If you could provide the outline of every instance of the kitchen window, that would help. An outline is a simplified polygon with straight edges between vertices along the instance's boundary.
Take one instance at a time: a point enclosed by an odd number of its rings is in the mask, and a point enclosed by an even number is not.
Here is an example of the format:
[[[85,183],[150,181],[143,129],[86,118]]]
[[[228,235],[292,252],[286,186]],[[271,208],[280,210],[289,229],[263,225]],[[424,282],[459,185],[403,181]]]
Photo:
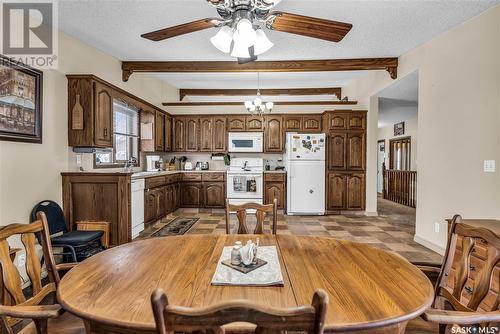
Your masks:
[[[113,104],[113,149],[109,152],[95,154],[95,165],[97,168],[102,167],[119,167],[125,165],[126,161],[134,160],[136,161],[135,166],[139,166],[139,110],[135,107],[117,99],[114,99]]]

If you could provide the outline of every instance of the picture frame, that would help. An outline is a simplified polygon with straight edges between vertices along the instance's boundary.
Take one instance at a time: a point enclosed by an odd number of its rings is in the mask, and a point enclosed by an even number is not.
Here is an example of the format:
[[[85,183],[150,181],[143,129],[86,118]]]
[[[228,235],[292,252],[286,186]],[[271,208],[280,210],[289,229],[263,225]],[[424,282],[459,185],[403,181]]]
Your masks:
[[[406,134],[405,133],[405,122],[399,122],[401,123],[394,124],[394,136],[398,136]]]
[[[12,60],[0,54],[0,140],[42,144],[42,116],[43,72],[34,68]]]

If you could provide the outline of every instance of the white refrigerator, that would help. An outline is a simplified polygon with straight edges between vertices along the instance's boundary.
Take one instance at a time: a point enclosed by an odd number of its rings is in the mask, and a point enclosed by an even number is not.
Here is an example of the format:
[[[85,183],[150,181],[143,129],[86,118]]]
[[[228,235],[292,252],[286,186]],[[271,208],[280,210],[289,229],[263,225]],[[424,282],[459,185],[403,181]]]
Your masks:
[[[305,134],[287,133],[286,140],[286,155],[287,183],[287,215],[325,215],[325,168],[326,146],[326,139],[325,134]]]

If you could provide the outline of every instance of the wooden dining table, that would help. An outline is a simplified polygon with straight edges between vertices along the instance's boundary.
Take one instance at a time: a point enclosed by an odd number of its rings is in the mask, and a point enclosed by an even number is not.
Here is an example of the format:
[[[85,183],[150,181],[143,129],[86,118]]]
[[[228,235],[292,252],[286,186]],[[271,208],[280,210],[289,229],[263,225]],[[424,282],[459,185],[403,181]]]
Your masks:
[[[57,293],[59,302],[65,310],[83,319],[88,329],[96,333],[155,333],[155,327],[149,298],[154,289],[161,288],[167,293],[169,304],[196,308],[236,299],[247,299],[264,305],[286,308],[310,304],[315,290],[320,288],[325,290],[330,298],[325,324],[325,331],[330,332],[352,331],[361,328],[371,328],[370,333],[403,333],[407,322],[423,313],[433,302],[433,287],[428,278],[416,267],[400,256],[368,245],[326,237],[276,235],[191,235],[148,239],[130,243],[107,250],[92,257],[77,265],[62,278]],[[259,236],[261,246],[276,246],[284,282],[283,286],[260,287],[250,286],[213,286],[211,281],[224,247],[234,245],[235,241],[255,240]],[[227,327],[227,331],[240,331],[252,328],[247,324],[234,324]]]

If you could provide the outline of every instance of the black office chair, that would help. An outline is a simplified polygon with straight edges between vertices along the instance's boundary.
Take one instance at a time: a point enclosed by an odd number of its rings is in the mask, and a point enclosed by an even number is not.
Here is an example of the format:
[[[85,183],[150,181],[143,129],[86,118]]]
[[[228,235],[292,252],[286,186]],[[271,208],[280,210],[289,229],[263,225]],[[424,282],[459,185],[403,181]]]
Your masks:
[[[59,205],[55,202],[47,200],[39,203],[33,208],[30,218],[31,222],[35,221],[37,212],[41,211],[45,213],[48,222],[52,246],[63,249],[63,252],[54,252],[54,255],[62,255],[65,262],[70,262],[66,260],[69,256],[71,262],[79,262],[103,250],[102,238],[104,231],[68,231],[63,212]]]

